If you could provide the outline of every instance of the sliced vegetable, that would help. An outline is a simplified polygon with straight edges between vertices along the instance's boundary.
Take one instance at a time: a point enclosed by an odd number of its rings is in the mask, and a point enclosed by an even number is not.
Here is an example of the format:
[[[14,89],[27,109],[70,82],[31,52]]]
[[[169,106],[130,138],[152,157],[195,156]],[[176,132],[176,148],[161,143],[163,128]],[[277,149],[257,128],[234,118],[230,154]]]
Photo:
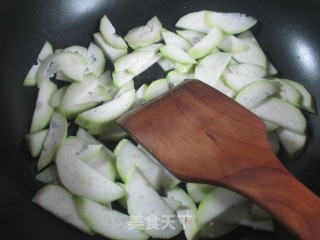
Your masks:
[[[48,133],[48,129],[45,129],[38,132],[31,133],[26,135],[25,138],[28,149],[32,157],[36,157],[39,156],[43,148],[43,145],[46,137]]]
[[[224,82],[220,77],[214,86],[214,88],[218,90],[227,96],[231,98],[234,98],[236,96],[236,92],[228,87],[226,85]]]
[[[123,85],[114,97],[114,99],[119,97],[125,93],[131,90],[134,90],[134,82],[133,80],[129,80],[128,82]]]
[[[253,64],[235,64],[228,67],[228,71],[234,74],[249,76],[249,77],[262,78],[266,76],[267,74],[266,70],[263,68],[257,65]]]
[[[45,167],[54,160],[54,156],[55,156],[57,150],[64,141],[67,135],[68,128],[68,124],[67,120],[64,115],[61,114],[57,112],[55,112],[52,117],[48,133],[45,139],[41,153],[37,163],[37,170],[39,171]]]
[[[140,86],[136,92],[136,98],[134,103],[134,107],[137,106],[138,106],[145,102],[145,94],[148,87],[148,85],[144,84]]]
[[[239,38],[246,41],[254,44],[258,46],[259,46],[259,44],[255,37],[250,30],[247,31],[239,35],[238,38]],[[278,71],[270,61],[270,60],[267,59],[267,66],[266,71],[267,69],[267,75],[270,76],[274,76],[278,74]]]
[[[197,31],[197,32],[208,33],[210,30],[210,28],[207,23],[205,17],[206,19],[206,11],[201,11],[197,12],[193,12],[188,14],[184,16],[179,19],[175,26],[179,28]]]
[[[94,128],[90,128],[87,130],[89,134],[97,135],[101,135],[100,136],[104,134],[109,132],[111,130],[116,126],[117,126],[117,125],[116,121],[112,121],[107,123]]]
[[[155,16],[147,22],[148,23],[144,26],[137,27],[129,31],[125,37],[124,38],[126,42],[128,42],[129,46],[134,49],[146,46],[156,42],[160,41],[161,37],[161,33],[162,25],[158,18]]]
[[[111,72],[110,71],[106,71],[100,75],[97,79],[99,80],[101,85],[105,87],[110,87],[110,85],[113,85]]]
[[[216,189],[207,195],[201,202],[198,209],[197,217],[197,221],[198,225],[200,228],[204,226],[215,218],[220,216],[233,206],[240,204],[246,201],[246,199],[242,196],[236,193],[226,189],[222,188],[216,188]]]
[[[304,149],[306,142],[307,138],[305,134],[299,134],[283,128],[280,128],[276,130],[277,136],[279,137],[281,144],[282,145],[289,156],[289,157],[294,158],[298,157]]]
[[[234,34],[243,32],[247,30],[256,24],[257,20],[255,18],[246,16],[245,14],[235,13],[223,13],[211,11],[207,11],[206,14],[206,21],[208,25],[212,28],[217,26],[222,29],[225,33],[230,34]]]
[[[79,155],[80,160],[84,162],[88,162],[89,160],[93,158],[98,154],[102,147],[102,145],[98,144],[91,144],[87,145],[86,149],[82,151]]]
[[[256,65],[260,66],[265,69],[267,68],[267,59],[264,53],[260,47],[259,46],[249,42],[247,43],[249,47],[248,50],[239,52],[233,53],[233,56],[237,62],[242,63],[256,64]]]
[[[84,73],[86,69],[87,65],[86,59],[81,55],[77,53],[67,51],[63,51],[54,54],[45,59],[45,61],[41,64],[36,76],[37,80],[38,87],[40,87],[43,83],[47,81],[52,77],[53,77],[56,72],[60,71],[69,79],[76,81],[82,81]]]
[[[166,191],[166,194],[168,197],[181,202],[181,207],[177,209],[176,213],[178,218],[184,229],[184,232],[187,240],[190,240],[197,239],[197,235],[199,230],[198,226],[196,222],[197,208],[196,206],[190,197],[181,189],[177,187],[176,188]]]
[[[80,137],[68,137],[68,144],[72,146],[75,153],[76,153],[80,160],[84,162],[89,166],[98,172],[112,181],[114,181],[116,176],[116,171],[114,165],[114,157],[112,152],[99,142],[82,129],[78,132]],[[101,148],[101,150],[97,152],[93,148],[93,155],[89,154],[91,158],[89,159],[82,158],[83,154],[88,151],[92,153],[91,149],[89,147],[90,143]]]
[[[177,178],[170,172],[167,169],[163,168],[163,174],[161,180],[161,186],[165,189],[171,189],[177,186],[180,182],[181,181]]]
[[[194,72],[195,66],[194,64],[183,64],[177,63],[176,66],[175,70],[180,74],[189,74]]]
[[[42,171],[36,175],[35,179],[41,182],[48,184],[59,184],[60,182],[59,176],[58,175],[57,170],[55,165],[52,165],[46,168]]]
[[[80,83],[72,83],[67,89],[62,99],[60,106],[60,111],[64,113],[68,117],[74,117],[79,113],[85,111],[94,107],[100,103],[107,101],[111,99],[106,89],[100,85],[100,81],[93,76],[86,76],[85,80]]]
[[[294,87],[290,84],[288,83],[284,80],[277,78],[273,78],[275,79],[270,80],[274,83],[278,85],[280,90],[278,95],[281,99],[285,100],[298,107],[300,106],[300,102],[302,98],[302,97],[299,91]]]
[[[136,67],[129,70],[130,72],[134,73],[134,76],[136,76],[140,74],[145,71],[159,60],[162,56],[160,53],[156,53],[158,54],[154,54],[149,61],[139,68],[136,65]]]
[[[276,76],[278,73],[278,71],[275,67],[270,61],[269,59],[267,62],[267,71],[269,76]]]
[[[89,71],[95,75],[97,77],[99,77],[103,72],[105,68],[105,58],[102,49],[95,44],[94,43],[90,43],[89,48],[88,46],[87,58],[86,58],[88,66]]]
[[[253,228],[255,230],[260,230],[273,232],[274,228],[273,223],[271,219],[259,220],[252,219],[250,212],[252,203],[245,203],[238,206],[231,208],[220,217],[216,220],[229,224],[234,224]]]
[[[176,63],[176,67],[175,69],[178,73],[183,74],[188,74],[194,72],[195,66],[194,64],[184,64]]]
[[[72,151],[78,156],[81,152],[85,150],[88,144],[87,142],[80,138],[75,136],[69,136],[66,140],[64,144],[68,144],[68,145],[72,146]]]
[[[130,108],[134,102],[135,98],[135,90],[129,90],[121,95],[106,103],[100,106],[84,112],[80,113],[77,117],[75,121],[79,126],[87,128],[93,128],[107,123],[116,119]]]
[[[200,80],[205,83],[213,87],[214,87],[222,74],[231,58],[231,54],[221,52],[217,52],[204,58],[204,59],[200,60],[195,69],[195,73],[194,78]]]
[[[36,64],[32,66],[28,72],[24,80],[23,85],[24,86],[35,86],[37,83],[36,75],[40,66],[40,64]]]
[[[119,212],[110,208],[94,202],[88,199],[76,197],[75,200],[76,209],[78,214],[85,223],[96,232],[108,238],[115,239],[124,240],[122,239],[131,240],[145,240],[149,237],[143,233],[133,226],[130,217],[127,215]]]
[[[249,48],[247,43],[236,37],[232,35],[224,35],[218,45],[219,49],[220,49],[226,52],[238,52],[245,51]]]
[[[258,82],[263,81],[264,79],[243,75],[233,74],[235,73],[230,73],[229,71],[225,71],[223,74],[223,78],[228,87],[229,87],[235,91],[240,91],[249,85]]]
[[[112,181],[114,181],[116,176],[116,170],[113,161],[113,159],[104,151],[103,150],[104,145],[101,150],[92,158],[87,161],[87,165],[88,165],[94,169],[102,175]]]
[[[254,107],[260,104],[268,98],[278,92],[278,87],[274,84],[267,80],[262,80],[260,81],[254,82],[250,84],[241,90],[237,95],[235,99],[238,103],[249,109]]]
[[[42,62],[48,57],[53,54],[53,48],[51,44],[47,41],[46,40],[37,58],[37,61],[41,63]]]
[[[50,121],[52,115],[54,110],[52,106],[49,103],[51,97],[57,89],[56,85],[50,81],[46,81],[39,89],[38,95],[37,97],[36,104],[32,120],[31,125],[30,131],[31,133],[39,131],[46,127]]]
[[[160,51],[162,55],[172,61],[183,64],[195,64],[196,62],[192,57],[181,49],[176,46],[171,44],[172,45],[167,45],[160,48]]]
[[[151,83],[146,90],[145,95],[145,101],[150,101],[150,100],[159,96],[163,94],[168,91],[169,91],[169,87],[168,80],[166,79],[158,79],[160,80],[156,80]]]
[[[162,57],[158,60],[157,64],[158,63],[163,70],[164,71],[169,71],[173,69],[175,69],[176,63],[164,57]]]
[[[63,51],[72,52],[70,53],[75,53],[79,54],[85,58],[87,58],[87,52],[88,52],[87,48],[86,48],[82,46],[76,45],[72,45],[74,46],[70,46],[64,49]]]
[[[190,43],[183,38],[178,35],[163,28],[162,31],[162,36],[164,40],[166,45],[175,45],[185,51],[188,51],[191,47]]]
[[[86,69],[87,64],[86,59],[79,54],[75,53],[69,53],[64,51],[64,52],[57,53],[53,55],[55,58],[55,63],[58,70],[62,72],[65,76],[72,80],[77,81],[81,81],[83,80],[83,76]],[[41,66],[38,73],[41,73],[42,67],[43,66]]]
[[[193,46],[197,43],[203,38],[205,37],[205,34],[192,30],[177,30],[176,33],[186,40]]]
[[[55,76],[55,79],[58,81],[64,81],[70,83],[68,82],[73,82],[73,80],[72,80],[67,77],[62,73],[59,71],[58,71]]]
[[[104,140],[119,141],[119,140],[128,136],[127,132],[122,129],[119,125],[115,125],[114,127],[105,132],[99,135],[100,139]]]
[[[170,209],[175,212],[175,210],[176,212],[178,208],[182,206],[180,205],[183,203],[179,202],[181,201],[175,200],[172,198],[162,197],[162,198]]]
[[[159,51],[162,46],[163,46],[165,45],[161,43],[157,43],[155,44],[147,45],[147,46],[139,48],[138,48],[134,51],[142,51],[153,52],[155,53]]]
[[[191,48],[188,52],[189,55],[196,59],[198,59],[204,57],[208,55],[212,52],[212,50],[216,48],[221,40],[222,40],[223,34],[221,30],[217,27],[211,29],[208,34]]]
[[[102,144],[102,150],[113,162],[114,158],[114,155],[112,151],[110,150],[99,141],[94,138],[94,137],[87,133],[84,129],[80,128],[79,128],[76,135],[79,138],[89,143],[94,144]]]
[[[78,215],[72,198],[72,194],[62,187],[57,185],[47,185],[39,190],[33,198],[32,201],[53,214],[57,217],[72,225],[80,230],[89,234],[93,235],[93,231],[81,220]]]
[[[122,49],[126,49],[127,47],[126,43],[125,42],[120,36],[116,35],[114,26],[112,24],[109,20],[105,14],[101,19],[100,22],[100,30],[101,34],[106,42],[112,46],[112,47]]]
[[[39,69],[42,62],[53,53],[52,45],[47,41],[46,41],[39,54],[37,60],[37,64],[32,65],[23,82],[23,86],[33,86],[37,85],[37,73]]]
[[[51,96],[50,101],[50,105],[53,107],[58,109],[59,112],[61,102],[62,102],[63,97],[67,89],[67,86],[59,88],[56,92],[53,92],[55,93]]]
[[[140,51],[135,51],[127,55],[121,57],[117,59],[114,63],[115,71],[118,72],[124,71],[126,70],[130,73],[135,74],[135,72],[141,68],[154,56],[154,52]]]
[[[124,139],[120,141],[115,149],[116,161],[116,166],[120,176],[122,180],[126,183],[128,179],[128,175],[131,168],[135,166],[141,170],[141,171],[155,189],[158,189],[159,187],[162,175],[162,170],[158,165],[153,162],[138,148],[127,139]]]
[[[265,124],[267,132],[270,132],[275,130],[279,128],[279,124],[278,126],[277,124],[264,120],[263,121]]]
[[[72,143],[68,144],[68,138],[65,143],[60,147],[57,153],[56,160],[57,169],[62,183],[67,188],[76,195],[85,197],[94,201],[102,203],[107,203],[120,198],[124,196],[124,192],[122,188],[83,162],[79,158]]]
[[[209,193],[215,189],[215,187],[214,186],[210,186],[206,185],[206,188],[201,188],[202,184],[191,183],[187,183],[186,186],[187,190],[189,195],[195,203],[200,203]]]
[[[119,88],[123,87],[125,83],[126,84],[129,81],[133,79],[134,75],[125,71],[121,71],[117,72],[115,70],[112,74],[112,77],[114,85]]]
[[[127,54],[127,48],[121,49],[115,48],[110,45],[107,43],[105,41],[100,33],[95,33],[93,35],[95,43],[103,50],[105,56],[112,62],[116,61],[118,58]]]
[[[169,238],[177,235],[182,231],[182,227],[178,219],[173,211],[169,208],[165,202],[156,191],[152,188],[147,180],[137,168],[133,167],[130,171],[128,175],[127,181],[125,187],[127,194],[127,199],[128,211],[133,219],[133,223],[143,231],[153,238]],[[159,228],[152,228],[148,227],[147,223],[150,218],[156,219],[158,223]],[[134,216],[141,216],[138,222]]]
[[[315,108],[315,104],[313,99],[311,95],[305,87],[301,84],[297,82],[291,80],[285,79],[283,80],[290,84],[297,89],[300,93],[302,97],[302,101],[301,99],[300,104],[302,107],[302,108],[312,113],[316,113],[317,112]]]
[[[233,58],[232,57],[229,63],[228,62],[228,67],[235,65],[239,65],[239,63]]]
[[[255,43],[253,44],[259,45],[259,44],[252,32],[249,30],[248,30],[244,32],[239,35],[238,36],[239,39],[242,39],[247,41],[248,42]]]
[[[158,160],[154,158],[152,154],[151,154],[144,148],[140,145],[136,146],[151,160],[158,165],[163,169],[161,180],[161,186],[165,189],[169,189],[173,188],[179,184],[180,182],[180,180],[178,179],[165,168],[160,164],[159,164]]]
[[[252,109],[253,112],[259,117],[263,119],[276,124],[282,127],[292,131],[300,134],[304,134],[306,127],[306,120],[300,110],[288,102],[277,98],[272,97],[268,100],[262,104]]]
[[[183,74],[179,73],[176,71],[170,71],[167,75],[166,77],[169,83],[170,87],[174,87],[182,83],[184,80],[189,79],[193,79],[194,77],[194,73],[187,74]]]

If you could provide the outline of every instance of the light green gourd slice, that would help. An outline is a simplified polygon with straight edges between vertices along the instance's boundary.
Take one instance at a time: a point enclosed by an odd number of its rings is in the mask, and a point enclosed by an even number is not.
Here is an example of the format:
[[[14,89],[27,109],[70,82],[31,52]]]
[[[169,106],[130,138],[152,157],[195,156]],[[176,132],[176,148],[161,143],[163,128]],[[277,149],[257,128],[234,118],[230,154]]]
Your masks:
[[[225,33],[230,34],[234,34],[243,32],[247,30],[253,26],[258,22],[255,18],[246,16],[245,14],[237,13],[226,13],[211,11],[207,11],[206,14],[206,21],[208,25],[212,28],[217,26],[221,28]]]
[[[228,64],[231,59],[231,54],[227,53],[220,52],[216,52],[216,53],[210,55],[200,60],[197,65],[195,69],[195,73],[194,78],[200,80],[205,83],[213,87],[214,87],[222,74],[225,70]]]
[[[118,199],[124,196],[124,192],[122,188],[106,177],[85,163],[81,161],[76,151],[75,147],[73,143],[69,143],[67,138],[65,143],[60,147],[57,153],[56,159],[56,163],[59,176],[62,183],[65,187],[75,194],[79,196],[85,197],[94,201],[99,202],[104,204]]]
[[[277,135],[284,149],[291,159],[292,158],[296,158],[302,153],[304,149],[306,144],[307,138],[306,134],[299,134],[283,128],[280,128],[276,130]]]
[[[189,55],[195,59],[203,58],[204,57],[208,55],[212,52],[212,50],[216,48],[222,39],[223,35],[222,31],[217,27],[214,27],[214,28],[210,30],[208,34],[191,48],[188,52]]]
[[[126,49],[127,47],[126,43],[125,42],[121,37],[117,35],[114,27],[105,14],[101,19],[100,22],[100,30],[101,34],[106,42],[112,46],[112,47],[122,49]]]
[[[178,28],[192,30],[203,33],[208,33],[210,30],[210,28],[207,23],[205,18],[206,14],[206,11],[197,11],[199,12],[195,12],[189,13],[181,17],[175,25]]]
[[[252,109],[253,113],[264,120],[274,123],[282,127],[292,131],[299,134],[304,134],[306,127],[306,119],[298,108],[286,101],[282,100],[278,98],[272,97],[260,105]]]
[[[49,104],[51,96],[56,92],[57,88],[55,84],[50,81],[46,81],[39,89],[35,108],[32,119],[30,130],[31,133],[39,131],[45,128],[48,124],[49,123],[54,110],[52,106]]]
[[[135,217],[134,222],[138,228],[150,236],[154,238],[169,238],[173,237],[177,235],[182,231],[182,227],[175,213],[169,208],[165,202],[160,196],[152,187],[150,183],[143,175],[138,168],[134,167],[130,170],[125,187],[127,194],[127,199],[128,211],[131,217],[138,216],[142,216],[141,221],[138,221]],[[150,218],[157,219],[158,227],[156,228],[152,228],[148,227],[148,222]]]
[[[111,62],[115,62],[118,58],[127,54],[127,48],[121,49],[115,48],[108,44],[104,39],[100,33],[94,33],[93,35],[94,41],[102,50],[104,54]]]
[[[57,217],[79,229],[82,231],[92,235],[94,234],[92,230],[86,225],[78,215],[76,209],[73,199],[73,197],[71,193],[62,187],[57,185],[46,185],[36,193],[32,200],[35,203],[49,212],[53,213]]]
[[[162,25],[158,18],[156,16],[151,19],[143,26],[137,27],[129,31],[124,38],[131,48],[135,49],[140,47],[144,47],[148,45],[152,44],[161,40],[161,33]]]
[[[163,56],[168,59],[174,62],[184,64],[195,64],[196,62],[190,55],[175,45],[171,44],[172,45],[167,45],[160,48],[160,51]]]
[[[25,136],[26,143],[29,151],[32,157],[36,157],[39,156],[43,148],[43,145],[46,137],[48,133],[48,129],[45,129],[38,132],[30,133]]]
[[[41,153],[37,163],[37,170],[39,171],[45,167],[54,160],[55,155],[57,150],[63,143],[67,135],[68,127],[68,123],[66,118],[63,114],[56,112],[55,112],[52,117],[51,119],[49,128],[48,133],[45,139]]]

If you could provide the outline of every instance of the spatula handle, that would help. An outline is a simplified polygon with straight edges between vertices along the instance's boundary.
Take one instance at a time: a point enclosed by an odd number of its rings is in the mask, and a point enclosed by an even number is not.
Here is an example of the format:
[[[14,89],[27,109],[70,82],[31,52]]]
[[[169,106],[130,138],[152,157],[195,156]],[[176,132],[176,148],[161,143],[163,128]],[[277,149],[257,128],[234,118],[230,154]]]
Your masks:
[[[301,239],[306,240],[315,240],[320,239],[320,198],[301,183],[280,164],[279,167],[273,168],[252,168],[239,171],[225,179],[223,179],[223,184],[230,187],[255,201],[261,206],[271,213],[277,220],[286,226]],[[270,157],[276,158],[274,155]]]

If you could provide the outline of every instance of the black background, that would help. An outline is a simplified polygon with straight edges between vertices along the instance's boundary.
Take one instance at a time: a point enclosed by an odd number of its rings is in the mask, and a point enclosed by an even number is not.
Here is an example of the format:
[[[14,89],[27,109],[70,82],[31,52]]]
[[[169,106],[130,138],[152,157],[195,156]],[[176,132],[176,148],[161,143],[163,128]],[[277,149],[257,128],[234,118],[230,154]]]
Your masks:
[[[81,240],[93,238],[69,226],[30,202],[30,199],[42,185],[34,180],[36,160],[31,158],[26,149],[23,138],[29,129],[37,93],[36,88],[22,86],[24,76],[34,62],[45,40],[51,42],[56,49],[76,44],[86,46],[92,41],[92,33],[98,31],[98,23],[101,16],[106,13],[122,37],[128,30],[138,25],[142,25],[155,14],[167,29],[172,30],[179,17],[189,12],[205,9],[229,12],[240,12],[256,17],[260,23],[254,28],[254,32],[263,49],[283,76],[303,83],[311,92],[318,102],[320,102],[320,70],[319,66],[320,50],[320,29],[319,1],[306,0],[302,1],[294,0],[192,0],[114,0],[2,0],[0,10],[0,90],[0,104],[1,157],[0,164],[0,233],[2,239],[30,239],[34,240],[73,239]],[[293,174],[316,193],[320,195],[320,120],[318,115],[307,115],[310,127],[308,131],[310,136],[307,148],[303,156],[297,160],[289,160],[280,152],[280,158]],[[266,233],[240,228],[222,239],[294,239],[283,227],[276,225],[276,233]],[[166,76],[157,65],[136,80],[137,87],[143,82],[148,82]],[[183,234],[175,239],[184,239]]]

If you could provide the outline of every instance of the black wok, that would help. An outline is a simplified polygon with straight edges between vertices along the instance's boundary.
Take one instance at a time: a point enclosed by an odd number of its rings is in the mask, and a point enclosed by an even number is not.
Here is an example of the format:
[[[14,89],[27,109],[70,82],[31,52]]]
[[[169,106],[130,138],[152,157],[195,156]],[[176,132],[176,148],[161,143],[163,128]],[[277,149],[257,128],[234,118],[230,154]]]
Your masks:
[[[30,198],[42,185],[34,180],[36,162],[27,152],[23,139],[29,128],[34,107],[37,89],[22,86],[23,79],[29,68],[33,64],[40,49],[45,40],[50,41],[56,49],[76,44],[87,46],[92,39],[92,33],[98,30],[98,21],[103,14],[107,14],[122,35],[135,26],[144,24],[152,16],[157,15],[165,27],[172,30],[177,19],[188,12],[205,9],[230,12],[242,12],[256,17],[260,23],[254,28],[254,32],[266,53],[283,76],[303,83],[311,92],[319,104],[320,100],[320,17],[319,12],[320,2],[316,0],[211,0],[86,0],[2,0],[0,10],[0,53],[1,108],[0,121],[1,125],[0,210],[0,233],[2,239],[54,240],[59,239],[103,239],[99,237],[92,237],[82,233],[31,203]],[[296,161],[288,160],[282,152],[279,157],[294,175],[317,194],[320,194],[320,118],[316,115],[306,115],[310,124],[307,148],[302,157]],[[266,233],[240,228],[222,239],[293,239],[295,238],[282,227],[276,224],[276,233]],[[143,82],[149,82],[166,75],[155,65],[151,70],[139,77],[136,83],[138,87]],[[183,234],[175,239],[184,239]]]

